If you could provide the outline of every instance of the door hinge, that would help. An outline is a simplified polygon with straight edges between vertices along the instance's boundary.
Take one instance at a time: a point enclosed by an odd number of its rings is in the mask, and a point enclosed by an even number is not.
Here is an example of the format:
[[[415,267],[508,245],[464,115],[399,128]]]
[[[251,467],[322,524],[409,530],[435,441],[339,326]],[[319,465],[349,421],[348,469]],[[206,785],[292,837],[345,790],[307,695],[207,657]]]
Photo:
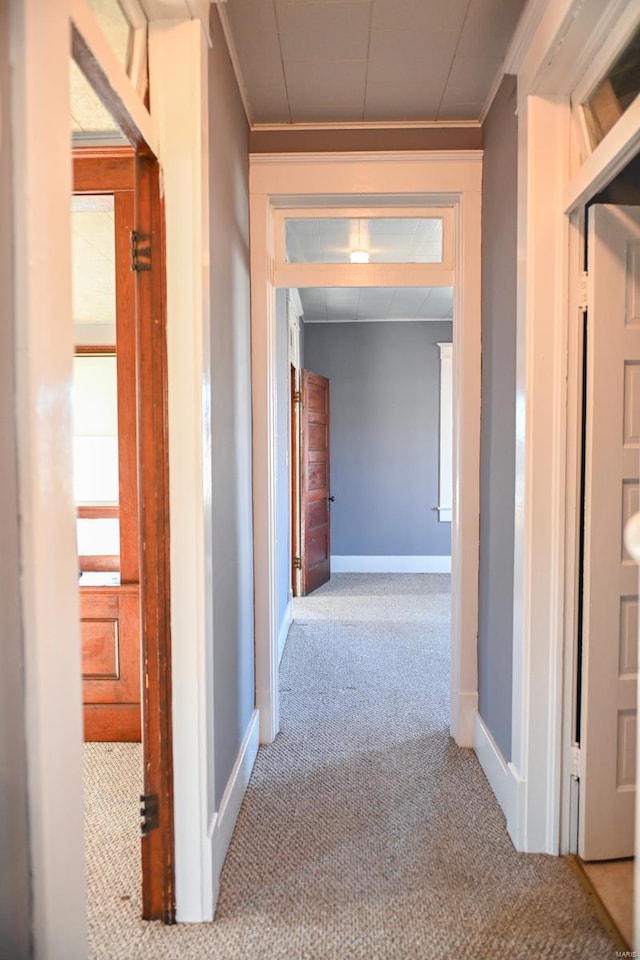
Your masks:
[[[579,286],[579,300],[578,307],[582,312],[586,312],[588,308],[588,272],[585,271],[581,274]]]
[[[148,795],[140,795],[141,836],[146,836],[150,831],[159,827],[159,800],[158,795],[154,794]]]
[[[569,762],[569,772],[570,776],[580,780],[582,774],[582,759],[581,750],[578,745],[573,745],[570,747]]]
[[[148,234],[143,234],[136,231],[131,231],[131,270],[137,272],[150,271],[152,266],[151,259],[151,236]]]
[[[293,558],[293,563],[294,569],[299,570],[303,569],[302,568],[302,562],[301,557],[297,556]]]
[[[302,403],[302,398],[301,391],[297,390],[293,392],[293,402],[296,403]]]

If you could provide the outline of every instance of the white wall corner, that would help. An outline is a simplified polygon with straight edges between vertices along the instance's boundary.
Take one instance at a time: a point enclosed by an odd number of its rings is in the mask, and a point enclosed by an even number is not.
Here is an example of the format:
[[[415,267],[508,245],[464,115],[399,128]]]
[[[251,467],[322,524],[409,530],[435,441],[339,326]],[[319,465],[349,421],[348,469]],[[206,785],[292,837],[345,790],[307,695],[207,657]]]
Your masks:
[[[478,707],[478,694],[475,692],[460,692],[458,696],[458,705],[457,724],[451,726],[451,734],[458,746],[465,748],[474,748],[474,725]]]
[[[171,542],[171,632],[180,655],[172,661],[176,893],[176,908],[178,921],[211,920],[211,846],[207,835],[213,788],[207,773],[213,765],[214,743],[207,720],[213,712],[212,651],[213,636],[211,479],[209,251],[208,87],[206,42],[197,20],[155,20],[149,28],[149,63],[151,100],[157,126],[164,185],[166,228],[168,387]]]
[[[517,821],[518,783],[514,769],[505,760],[477,709],[473,719],[473,748],[489,784],[506,818],[508,831],[512,841],[519,850],[515,827]]]
[[[278,640],[278,662],[281,662],[285,647],[290,627],[293,620],[293,604],[291,598],[287,605],[280,628]]]
[[[210,834],[212,850],[212,894],[213,898],[212,909],[212,917],[215,916],[215,909],[219,893],[221,873],[238,816],[258,752],[259,744],[259,713],[256,708],[253,712],[240,748],[230,777],[221,800],[219,811],[213,817],[210,827]]]

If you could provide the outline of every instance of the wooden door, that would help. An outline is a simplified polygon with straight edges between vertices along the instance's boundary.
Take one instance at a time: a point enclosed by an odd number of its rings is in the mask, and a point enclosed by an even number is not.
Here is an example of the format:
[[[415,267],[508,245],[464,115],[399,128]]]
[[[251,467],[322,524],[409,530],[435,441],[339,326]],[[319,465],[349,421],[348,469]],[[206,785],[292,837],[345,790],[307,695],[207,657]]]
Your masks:
[[[106,151],[78,150],[74,152],[74,209],[73,213],[74,265],[75,400],[76,488],[78,518],[84,729],[86,741],[141,741],[139,541],[136,395],[136,314],[135,274],[131,269],[131,233],[135,225],[135,156],[132,148],[120,147]],[[107,490],[103,475],[112,465],[103,459],[99,443],[112,438],[116,446],[113,490]],[[107,406],[112,406],[115,436],[107,439],[101,432]],[[113,394],[104,391],[107,378],[100,374],[105,365],[114,370]],[[100,532],[101,525],[115,527],[114,536],[105,538]],[[91,454],[96,460],[96,474],[92,476]],[[99,544],[106,539],[114,542],[101,549]],[[90,436],[94,425],[97,436]]]
[[[634,815],[636,780],[636,765],[638,593],[637,570],[623,543],[624,524],[640,507],[639,449],[640,445],[640,208],[596,205],[589,210],[589,279],[586,412],[584,550],[583,687],[581,745],[583,765],[580,787],[579,855],[586,860],[616,859],[634,856]]]
[[[118,721],[128,716],[137,733],[125,739],[142,739],[144,775],[141,848],[143,919],[175,922],[169,562],[169,520],[164,215],[157,162],[125,148],[81,151],[74,152],[74,191],[90,196],[112,194],[115,203],[117,280],[117,323],[119,503],[106,514],[120,518],[119,555],[80,557],[80,562],[87,572],[110,574],[117,583],[80,588],[85,723],[97,739],[120,739]],[[105,512],[104,504],[80,508],[99,518]]]
[[[300,449],[299,552],[294,559],[294,565],[299,571],[297,596],[305,596],[329,580],[330,576],[330,387],[328,378],[301,369],[301,388],[299,396]]]

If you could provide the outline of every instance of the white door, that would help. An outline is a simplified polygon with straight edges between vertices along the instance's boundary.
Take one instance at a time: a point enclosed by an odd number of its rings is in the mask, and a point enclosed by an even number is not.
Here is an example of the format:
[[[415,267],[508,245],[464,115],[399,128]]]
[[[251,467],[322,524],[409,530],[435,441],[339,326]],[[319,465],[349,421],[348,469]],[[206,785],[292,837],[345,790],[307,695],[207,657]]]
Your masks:
[[[634,816],[636,769],[636,691],[638,620],[638,571],[623,543],[624,523],[640,508],[638,454],[640,443],[640,208],[596,205],[589,210],[589,290],[588,311],[584,558],[583,681],[581,750],[583,764],[580,791],[579,854],[585,860],[615,859],[634,856]]]

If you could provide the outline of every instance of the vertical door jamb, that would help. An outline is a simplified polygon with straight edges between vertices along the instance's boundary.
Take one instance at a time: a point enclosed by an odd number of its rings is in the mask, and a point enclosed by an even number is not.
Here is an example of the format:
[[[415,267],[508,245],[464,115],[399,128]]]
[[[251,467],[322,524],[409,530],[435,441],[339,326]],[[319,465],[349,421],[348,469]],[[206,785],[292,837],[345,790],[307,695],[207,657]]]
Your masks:
[[[165,250],[163,207],[159,192],[159,164],[151,158],[138,156],[136,167],[136,223],[142,247],[149,249],[151,262],[139,269],[137,285],[138,453],[140,496],[140,542],[142,697],[142,719],[145,760],[144,789],[147,800],[153,818],[153,807],[157,802],[157,828],[150,829],[141,839],[143,875],[148,880],[143,886],[143,918],[175,923],[173,773],[171,707],[171,689],[169,520]]]

